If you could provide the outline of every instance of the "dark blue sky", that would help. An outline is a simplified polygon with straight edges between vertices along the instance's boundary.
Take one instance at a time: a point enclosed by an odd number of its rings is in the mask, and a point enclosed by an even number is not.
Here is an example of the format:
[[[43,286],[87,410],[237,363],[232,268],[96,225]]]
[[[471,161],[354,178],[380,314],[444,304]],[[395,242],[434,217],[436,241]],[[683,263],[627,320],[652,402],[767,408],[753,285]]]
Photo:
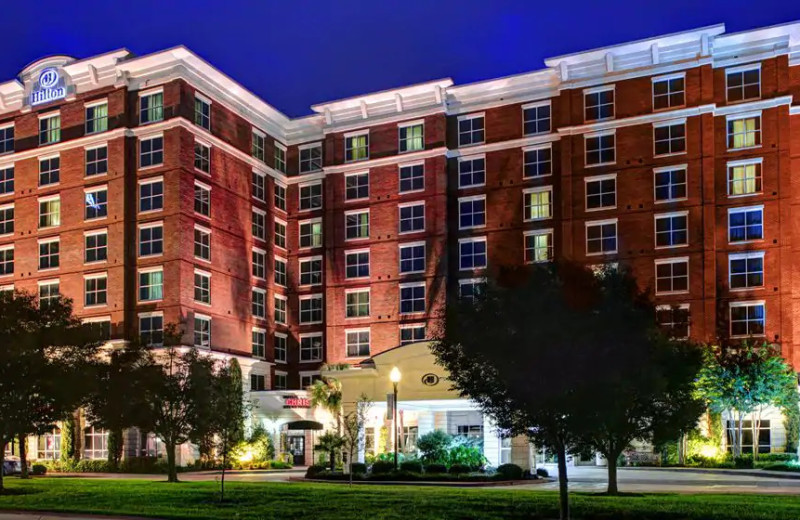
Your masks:
[[[0,81],[13,78],[28,63],[49,54],[66,54],[82,58],[123,47],[141,55],[182,43],[289,116],[308,115],[310,104],[450,76],[459,84],[542,68],[547,57],[723,22],[731,32],[800,19],[800,4],[791,0],[665,0],[604,1],[416,0],[314,0],[134,0],[4,0],[0,28],[4,47],[0,57]]]

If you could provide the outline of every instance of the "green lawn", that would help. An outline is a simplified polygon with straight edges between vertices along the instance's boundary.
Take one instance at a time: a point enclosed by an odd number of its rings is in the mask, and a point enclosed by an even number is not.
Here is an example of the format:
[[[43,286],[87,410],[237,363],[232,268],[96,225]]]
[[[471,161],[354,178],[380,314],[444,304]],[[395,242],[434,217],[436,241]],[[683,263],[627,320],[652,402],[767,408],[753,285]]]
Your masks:
[[[277,519],[355,519],[359,520],[394,519],[543,518],[557,518],[557,493],[491,488],[477,489],[400,486],[348,486],[344,484],[258,483],[230,483],[227,487],[229,500],[221,505],[216,502],[217,485],[212,482],[190,482],[175,484],[136,480],[42,478],[26,481],[10,478],[5,481],[11,493],[0,497],[0,509],[123,514],[169,519],[215,520],[220,519],[254,520]],[[573,494],[573,511],[575,519],[664,519],[741,520],[756,519],[775,520],[800,518],[800,497],[744,495],[683,495],[651,494],[639,496],[610,497],[587,494]]]

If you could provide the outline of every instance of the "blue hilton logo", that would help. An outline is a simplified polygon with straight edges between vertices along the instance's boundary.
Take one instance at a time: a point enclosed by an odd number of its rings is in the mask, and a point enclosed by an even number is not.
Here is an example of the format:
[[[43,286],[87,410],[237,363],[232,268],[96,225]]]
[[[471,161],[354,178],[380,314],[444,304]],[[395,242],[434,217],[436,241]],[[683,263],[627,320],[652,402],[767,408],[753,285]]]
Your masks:
[[[55,68],[46,68],[40,72],[38,83],[34,88],[30,96],[30,105],[37,105],[60,99],[66,97],[66,88],[60,81],[60,76],[58,72]]]

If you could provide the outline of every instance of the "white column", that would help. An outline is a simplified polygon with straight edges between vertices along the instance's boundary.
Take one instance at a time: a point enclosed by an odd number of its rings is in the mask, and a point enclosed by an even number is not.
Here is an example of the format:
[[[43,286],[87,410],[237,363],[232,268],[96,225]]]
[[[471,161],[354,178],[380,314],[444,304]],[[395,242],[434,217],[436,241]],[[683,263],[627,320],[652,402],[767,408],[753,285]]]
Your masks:
[[[483,415],[483,431],[484,455],[488,461],[488,465],[496,467],[500,465],[500,444],[499,433],[493,420],[488,415]]]
[[[430,411],[419,411],[417,415],[418,426],[418,430],[419,436],[421,436],[431,432],[435,429],[434,424],[434,413]]]

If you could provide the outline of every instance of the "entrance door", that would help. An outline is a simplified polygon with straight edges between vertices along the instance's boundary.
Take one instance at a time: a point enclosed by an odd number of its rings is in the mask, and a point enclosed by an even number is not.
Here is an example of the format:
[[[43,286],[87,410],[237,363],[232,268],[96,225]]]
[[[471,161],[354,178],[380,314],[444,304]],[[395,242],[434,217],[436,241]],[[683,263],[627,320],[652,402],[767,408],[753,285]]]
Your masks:
[[[306,465],[305,458],[305,436],[301,434],[296,435],[288,435],[289,452],[293,455],[293,462],[295,466],[302,466]]]

